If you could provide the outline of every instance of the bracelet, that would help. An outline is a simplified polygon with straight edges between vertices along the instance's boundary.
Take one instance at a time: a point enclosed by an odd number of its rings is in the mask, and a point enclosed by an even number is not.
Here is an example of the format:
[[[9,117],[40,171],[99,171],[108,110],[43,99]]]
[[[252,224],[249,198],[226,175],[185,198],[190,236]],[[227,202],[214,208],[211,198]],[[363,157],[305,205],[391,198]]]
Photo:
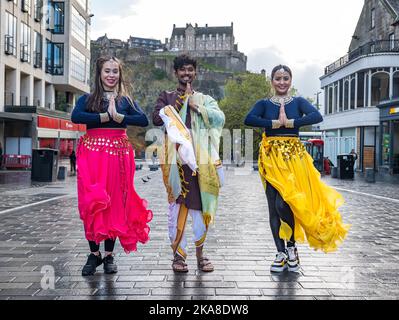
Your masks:
[[[110,121],[110,116],[108,112],[103,112],[105,113],[100,113],[100,119],[101,123],[107,122]]]
[[[272,129],[279,129],[281,126],[281,124],[279,120],[272,120]]]
[[[124,118],[124,115],[120,114],[121,113],[116,113],[114,119],[114,121],[120,124],[120,122],[121,124]]]
[[[286,121],[286,126],[284,127],[289,128],[294,128],[294,119],[291,119]]]

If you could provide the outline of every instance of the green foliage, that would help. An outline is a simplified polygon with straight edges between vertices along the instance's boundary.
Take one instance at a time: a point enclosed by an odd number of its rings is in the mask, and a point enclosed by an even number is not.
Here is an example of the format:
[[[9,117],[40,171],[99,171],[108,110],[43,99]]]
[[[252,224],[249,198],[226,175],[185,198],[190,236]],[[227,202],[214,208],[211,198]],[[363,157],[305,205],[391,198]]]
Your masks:
[[[232,130],[233,129],[245,129],[244,120],[247,114],[256,102],[261,99],[267,98],[272,96],[272,89],[270,81],[260,74],[249,73],[245,73],[234,77],[233,79],[227,81],[225,88],[225,98],[220,101],[220,106],[226,116],[226,121],[225,128]]]
[[[244,121],[246,116],[255,103],[259,100],[271,97],[273,92],[270,80],[266,78],[261,74],[256,74],[247,72],[234,77],[232,80],[227,81],[225,88],[225,98],[220,102],[220,106],[226,117],[226,121],[225,128],[230,130],[232,135],[232,129],[245,129]],[[262,129],[254,129],[254,140],[253,151],[254,149],[253,159],[257,159],[259,150],[259,146],[262,136]],[[242,153],[245,147],[243,143],[242,148]]]

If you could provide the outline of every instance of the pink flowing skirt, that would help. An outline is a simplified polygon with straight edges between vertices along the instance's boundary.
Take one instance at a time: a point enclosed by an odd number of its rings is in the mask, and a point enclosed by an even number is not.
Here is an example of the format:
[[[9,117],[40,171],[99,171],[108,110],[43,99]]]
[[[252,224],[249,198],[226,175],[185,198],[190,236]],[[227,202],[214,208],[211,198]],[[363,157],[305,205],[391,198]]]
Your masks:
[[[148,224],[153,218],[152,211],[147,209],[147,201],[139,197],[134,188],[134,179],[135,169],[134,152],[126,134],[126,130],[114,129],[89,129],[85,135],[80,138],[77,149],[77,166],[78,204],[80,217],[83,221],[86,239],[90,241],[95,241],[98,245],[102,240],[119,238],[120,243],[126,253],[137,250],[137,242],[146,243],[149,239],[150,228]]]

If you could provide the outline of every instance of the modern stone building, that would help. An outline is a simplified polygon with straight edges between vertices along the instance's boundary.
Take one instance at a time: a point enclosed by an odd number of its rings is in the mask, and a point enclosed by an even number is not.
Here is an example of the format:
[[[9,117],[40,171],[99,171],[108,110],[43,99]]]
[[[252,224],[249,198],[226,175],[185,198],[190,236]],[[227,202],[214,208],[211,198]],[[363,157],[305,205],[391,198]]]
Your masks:
[[[0,7],[0,138],[5,154],[31,155],[32,148],[47,147],[59,149],[62,156],[70,153],[84,127],[75,125],[70,122],[70,112],[78,96],[89,91],[90,61],[90,0],[70,0],[60,1],[38,0],[0,0]]]
[[[174,23],[171,38],[166,40],[166,46],[169,51],[181,53],[186,52],[195,57],[205,58],[207,62],[227,70],[235,72],[242,72],[246,71],[247,57],[242,53],[238,51],[238,46],[235,42],[233,24],[232,22],[230,26],[212,27],[207,24],[203,27],[199,27],[197,23],[195,26],[186,23],[186,27],[177,27]]]
[[[325,117],[321,127],[325,135],[325,154],[336,164],[336,154],[348,153],[353,149],[360,155],[356,165],[358,170],[363,171],[367,168],[372,168],[384,175],[391,176],[399,173],[399,107],[398,101],[399,97],[399,0],[365,0],[364,5],[350,44],[348,54],[325,68],[325,73],[320,79],[325,95]]]

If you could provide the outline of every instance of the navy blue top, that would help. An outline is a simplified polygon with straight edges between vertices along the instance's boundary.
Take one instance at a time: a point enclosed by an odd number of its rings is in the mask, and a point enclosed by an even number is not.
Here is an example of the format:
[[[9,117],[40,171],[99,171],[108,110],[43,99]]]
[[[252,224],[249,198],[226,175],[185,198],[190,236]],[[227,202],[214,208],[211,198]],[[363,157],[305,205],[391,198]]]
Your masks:
[[[245,119],[245,125],[255,127],[265,128],[265,132],[267,136],[292,135],[299,135],[299,128],[303,126],[310,125],[322,122],[323,119],[319,111],[305,99],[301,97],[293,97],[293,100],[285,105],[285,111],[288,119],[294,119],[294,128],[289,128],[281,127],[278,129],[272,129],[272,120],[278,120],[279,114],[280,106],[275,104],[268,99],[259,100],[253,107]]]
[[[124,119],[120,124],[111,119],[107,122],[101,123],[100,114],[96,112],[91,112],[87,110],[86,111],[88,95],[86,94],[79,98],[73,110],[71,117],[71,121],[76,124],[86,124],[87,129],[104,128],[125,128],[129,125],[144,127],[148,126],[149,122],[146,116],[137,103],[133,100],[134,108],[132,105],[131,100],[126,97],[122,97],[120,101],[116,100],[116,108],[117,112],[124,115]],[[103,101],[102,108],[103,112],[106,112],[108,108],[108,102]]]

